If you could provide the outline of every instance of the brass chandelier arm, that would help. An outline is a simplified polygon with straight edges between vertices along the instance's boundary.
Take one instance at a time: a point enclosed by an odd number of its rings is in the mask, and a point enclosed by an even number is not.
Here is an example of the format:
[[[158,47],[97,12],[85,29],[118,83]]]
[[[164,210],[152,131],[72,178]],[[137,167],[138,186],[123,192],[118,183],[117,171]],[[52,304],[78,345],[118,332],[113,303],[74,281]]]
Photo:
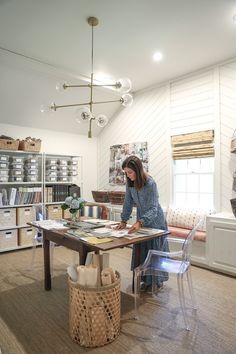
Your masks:
[[[119,102],[123,102],[123,99],[121,98],[117,100],[105,101],[99,101],[91,102],[94,104],[99,104],[110,103]]]
[[[79,103],[73,104],[61,105],[57,105],[54,103],[52,104],[50,108],[52,108],[50,109],[56,111],[57,109],[69,107],[74,107],[88,105],[91,103],[89,102],[85,103]]]
[[[79,85],[73,84],[63,84],[63,88],[65,89],[70,88],[89,87],[87,88],[96,87],[111,87],[120,88],[121,86],[122,85],[118,82],[114,84],[90,84],[92,83],[85,84],[77,84]]]
[[[119,102],[123,102],[123,100],[121,97],[119,100],[103,101],[92,102],[82,103],[71,104],[63,105],[56,105],[55,103],[51,105],[51,109],[55,111],[58,109],[62,108],[71,107],[82,106],[91,105],[91,103],[94,104],[101,104],[110,103]]]

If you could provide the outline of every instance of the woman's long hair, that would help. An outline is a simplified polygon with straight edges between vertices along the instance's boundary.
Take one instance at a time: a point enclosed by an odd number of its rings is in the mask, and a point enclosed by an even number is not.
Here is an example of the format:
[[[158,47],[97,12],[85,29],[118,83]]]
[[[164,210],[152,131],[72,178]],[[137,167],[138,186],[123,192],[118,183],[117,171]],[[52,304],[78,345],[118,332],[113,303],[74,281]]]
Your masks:
[[[142,189],[143,188],[145,184],[147,179],[147,175],[145,172],[141,161],[137,156],[131,155],[124,160],[122,164],[122,168],[124,171],[124,168],[128,168],[132,170],[136,173],[136,177],[135,181],[131,181],[129,177],[126,174],[126,180],[129,187],[134,187],[138,190]]]

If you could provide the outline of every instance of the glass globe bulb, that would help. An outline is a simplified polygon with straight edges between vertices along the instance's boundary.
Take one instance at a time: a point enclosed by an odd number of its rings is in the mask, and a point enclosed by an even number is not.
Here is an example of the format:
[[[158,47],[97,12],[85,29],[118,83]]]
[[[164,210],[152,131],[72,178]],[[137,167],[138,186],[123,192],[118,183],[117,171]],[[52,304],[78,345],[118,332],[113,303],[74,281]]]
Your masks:
[[[56,111],[56,106],[54,102],[50,103],[52,104],[42,104],[40,107],[41,114],[42,113],[46,113],[48,114],[53,112]]]
[[[122,78],[118,80],[117,80],[116,84],[117,86],[118,92],[123,93],[127,93],[131,90],[132,86],[131,80],[128,78]]]
[[[63,92],[67,87],[68,83],[64,82],[58,82],[56,85],[56,90],[59,92]]]
[[[124,94],[123,96],[122,94],[121,100],[122,104],[124,107],[128,107],[132,105],[133,101],[133,98],[131,94]]]
[[[79,107],[76,111],[76,122],[79,123],[79,124],[84,122],[92,118],[93,117],[91,111],[90,113],[90,109],[86,106],[82,106],[84,107]]]
[[[107,124],[109,119],[107,118],[108,117],[102,114],[99,114],[95,119],[97,126],[99,126],[101,128],[105,127]]]

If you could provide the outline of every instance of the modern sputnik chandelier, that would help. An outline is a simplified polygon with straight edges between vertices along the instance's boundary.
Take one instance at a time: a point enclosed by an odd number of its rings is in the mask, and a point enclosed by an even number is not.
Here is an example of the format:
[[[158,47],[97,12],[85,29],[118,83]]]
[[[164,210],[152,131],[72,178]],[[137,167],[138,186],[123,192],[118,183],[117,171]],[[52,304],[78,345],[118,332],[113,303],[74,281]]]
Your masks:
[[[88,102],[63,105],[58,105],[54,102],[47,106],[41,105],[41,112],[52,111],[56,111],[61,108],[82,106],[77,110],[77,122],[88,122],[88,137],[91,138],[92,136],[92,121],[94,121],[98,126],[102,128],[108,123],[108,119],[105,115],[101,114],[95,116],[93,113],[93,105],[98,104],[111,103],[116,102],[120,102],[125,108],[131,105],[133,101],[132,95],[128,93],[131,89],[131,82],[128,78],[118,79],[114,84],[109,83],[105,84],[95,84],[94,81],[93,65],[94,57],[94,27],[98,25],[98,19],[95,17],[90,17],[86,20],[92,29],[92,39],[91,62],[91,71],[90,80],[88,84],[83,84],[75,85],[77,84],[59,83],[56,85],[56,89],[60,92],[69,88],[90,88],[90,97]],[[93,87],[112,87],[122,94],[122,95],[119,99],[107,101],[93,101]]]

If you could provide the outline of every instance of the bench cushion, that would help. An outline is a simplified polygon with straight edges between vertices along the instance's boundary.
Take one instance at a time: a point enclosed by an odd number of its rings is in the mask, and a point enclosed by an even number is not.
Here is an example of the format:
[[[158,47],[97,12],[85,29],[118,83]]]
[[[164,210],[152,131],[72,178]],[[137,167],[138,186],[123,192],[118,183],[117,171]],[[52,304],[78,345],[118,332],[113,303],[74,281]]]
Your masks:
[[[204,220],[204,221],[201,227],[200,231],[206,231],[206,216],[211,213],[209,211],[205,211],[194,209],[186,209],[175,207],[169,206],[167,212],[167,222],[168,226],[172,226],[179,227],[185,229],[192,229],[192,228],[200,219]]]
[[[185,239],[188,235],[190,231],[190,229],[183,228],[172,226],[168,226],[168,229],[171,233],[170,237],[171,236],[179,238],[183,238]],[[194,237],[194,240],[205,242],[206,240],[206,233],[205,231],[201,231],[197,230]]]

